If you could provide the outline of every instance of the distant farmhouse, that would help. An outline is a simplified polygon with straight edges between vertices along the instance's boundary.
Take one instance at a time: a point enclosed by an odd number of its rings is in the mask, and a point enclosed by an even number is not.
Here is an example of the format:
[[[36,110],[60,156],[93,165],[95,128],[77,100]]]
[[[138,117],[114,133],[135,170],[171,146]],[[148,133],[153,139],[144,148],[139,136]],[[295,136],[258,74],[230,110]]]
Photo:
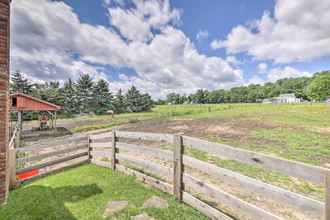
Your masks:
[[[277,97],[272,98],[268,99],[264,99],[263,102],[265,104],[285,104],[285,103],[289,104],[294,103],[299,103],[303,101],[301,99],[296,97],[294,93],[289,93],[287,94],[282,94]]]

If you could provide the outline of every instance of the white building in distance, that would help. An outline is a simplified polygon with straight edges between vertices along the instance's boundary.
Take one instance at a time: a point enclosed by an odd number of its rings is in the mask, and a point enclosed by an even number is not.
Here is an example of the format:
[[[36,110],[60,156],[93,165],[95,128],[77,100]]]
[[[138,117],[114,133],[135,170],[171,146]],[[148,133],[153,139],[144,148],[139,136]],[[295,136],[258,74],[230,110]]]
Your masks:
[[[286,94],[282,94],[277,97],[272,98],[268,99],[264,99],[263,102],[265,104],[272,104],[270,103],[277,104],[286,104],[299,103],[303,101],[300,98],[296,98],[296,97],[294,93],[288,93]]]

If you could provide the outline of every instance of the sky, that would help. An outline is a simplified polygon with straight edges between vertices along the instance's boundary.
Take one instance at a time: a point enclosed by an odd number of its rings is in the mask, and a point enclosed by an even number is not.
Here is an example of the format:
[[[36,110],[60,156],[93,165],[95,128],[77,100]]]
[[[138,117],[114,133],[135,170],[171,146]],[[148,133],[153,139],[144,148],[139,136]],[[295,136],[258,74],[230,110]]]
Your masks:
[[[11,72],[19,70],[33,82],[59,81],[63,83],[69,78],[76,80],[81,74],[88,74],[96,80],[103,79],[109,82],[111,91],[126,90],[133,85],[143,92],[148,92],[154,99],[163,98],[170,93],[190,94],[199,89],[213,90],[218,89],[229,89],[235,86],[273,82],[279,79],[306,76],[311,76],[316,72],[330,69],[330,0],[313,1],[309,0],[149,0],[98,0],[88,1],[66,0],[61,1],[45,0],[14,0],[12,4],[11,39]]]

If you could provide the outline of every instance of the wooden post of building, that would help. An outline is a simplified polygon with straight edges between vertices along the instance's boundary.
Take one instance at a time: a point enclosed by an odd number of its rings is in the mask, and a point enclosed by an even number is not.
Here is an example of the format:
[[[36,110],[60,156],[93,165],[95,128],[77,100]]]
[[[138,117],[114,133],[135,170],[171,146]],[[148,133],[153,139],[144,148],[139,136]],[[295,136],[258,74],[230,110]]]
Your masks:
[[[20,147],[21,143],[21,135],[22,131],[23,117],[23,113],[20,111],[18,111],[17,114],[17,133],[15,139],[15,146],[16,148]]]
[[[57,133],[57,113],[55,110],[54,115],[54,125],[55,133]]]
[[[116,168],[116,132],[114,131],[112,131],[112,140],[111,155],[111,167],[114,171]]]
[[[12,145],[9,150],[9,157],[8,161],[9,165],[9,188],[11,189],[15,188],[17,184],[16,173],[16,150]]]
[[[325,199],[324,216],[324,220],[330,220],[330,171],[325,171]]]
[[[182,136],[180,135],[174,135],[174,164],[173,183],[173,193],[176,198],[180,201],[182,201],[183,181],[183,147]]]

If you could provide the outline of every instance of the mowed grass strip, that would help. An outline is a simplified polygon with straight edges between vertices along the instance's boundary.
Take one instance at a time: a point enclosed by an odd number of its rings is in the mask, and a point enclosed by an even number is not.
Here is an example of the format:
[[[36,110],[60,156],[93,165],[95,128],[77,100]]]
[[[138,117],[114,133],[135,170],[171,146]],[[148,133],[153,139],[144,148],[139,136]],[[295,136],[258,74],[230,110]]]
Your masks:
[[[128,207],[115,215],[108,219],[129,220],[134,216],[144,212],[158,220],[177,219],[208,219],[193,208],[177,202],[174,197],[143,185],[136,181],[134,177],[130,177],[123,174],[93,165],[84,165],[45,177],[24,185],[15,190],[11,191],[8,204],[0,208],[0,219],[13,220],[79,220],[93,220],[104,219],[103,215],[106,204],[110,201],[124,200],[129,202]],[[160,196],[168,201],[169,207],[165,209],[142,208],[144,202],[153,195]]]

